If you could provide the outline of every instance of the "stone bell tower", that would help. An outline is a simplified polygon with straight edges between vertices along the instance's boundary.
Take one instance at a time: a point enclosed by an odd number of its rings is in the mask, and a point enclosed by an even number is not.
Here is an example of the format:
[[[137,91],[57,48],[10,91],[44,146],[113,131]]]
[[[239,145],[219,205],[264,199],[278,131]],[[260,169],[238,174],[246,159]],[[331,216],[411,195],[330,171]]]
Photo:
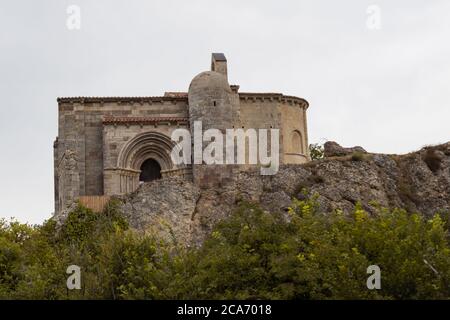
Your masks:
[[[211,71],[206,71],[199,74],[191,81],[188,92],[189,114],[190,127],[194,145],[193,152],[193,174],[194,182],[201,186],[208,186],[220,184],[223,180],[231,177],[232,167],[224,163],[220,164],[207,164],[199,159],[200,153],[200,145],[202,150],[210,143],[201,141],[199,137],[195,135],[201,125],[202,132],[209,129],[217,129],[221,136],[225,138],[225,130],[232,128],[236,122],[236,111],[238,107],[239,100],[237,93],[233,92],[228,82],[227,75],[227,61],[223,53],[212,53]],[[225,139],[222,140],[224,147],[220,156],[220,149],[216,155],[225,161]]]

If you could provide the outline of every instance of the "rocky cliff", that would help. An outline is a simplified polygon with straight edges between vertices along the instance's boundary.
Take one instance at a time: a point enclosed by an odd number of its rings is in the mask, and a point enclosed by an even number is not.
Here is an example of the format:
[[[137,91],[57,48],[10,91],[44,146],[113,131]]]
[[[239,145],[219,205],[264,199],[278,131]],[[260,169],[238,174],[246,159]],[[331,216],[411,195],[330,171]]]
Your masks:
[[[130,195],[122,198],[121,210],[128,219],[132,227],[139,230],[152,230],[172,241],[187,245],[198,245],[211,230],[215,223],[228,216],[240,201],[245,200],[259,203],[267,211],[286,211],[293,197],[304,198],[302,191],[306,189],[313,193],[319,193],[318,201],[323,211],[328,212],[335,209],[341,209],[350,212],[359,201],[367,211],[376,214],[376,203],[384,207],[398,207],[430,216],[437,212],[450,212],[450,142],[443,145],[427,147],[417,152],[404,155],[390,155],[355,152],[336,156],[329,152],[326,158],[301,165],[283,165],[275,176],[261,176],[258,170],[240,173],[233,182],[219,188],[202,190],[191,183],[177,178],[167,178],[142,185],[137,191]]]

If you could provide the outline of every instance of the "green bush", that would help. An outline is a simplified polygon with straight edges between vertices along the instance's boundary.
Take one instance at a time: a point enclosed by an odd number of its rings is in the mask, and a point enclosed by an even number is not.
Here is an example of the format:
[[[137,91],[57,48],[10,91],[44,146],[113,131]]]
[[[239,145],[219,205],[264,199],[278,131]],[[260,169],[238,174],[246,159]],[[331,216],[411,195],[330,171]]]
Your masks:
[[[129,229],[114,203],[107,207],[103,214],[96,214],[80,206],[70,214],[64,226],[58,229],[52,220],[40,226],[31,226],[0,220],[0,299],[33,299],[449,299],[450,270],[449,215],[437,214],[430,219],[398,209],[379,209],[378,214],[371,216],[358,204],[352,213],[346,214],[340,211],[321,212],[315,195],[301,201],[296,199],[287,213],[271,213],[263,210],[254,204],[242,202],[237,210],[227,219],[218,224],[201,248],[169,247],[151,235],[139,234]],[[82,274],[82,290],[66,290],[66,268],[73,264],[80,266]],[[381,290],[369,290],[366,285],[367,269],[371,265],[378,265],[381,270]]]
[[[363,161],[365,158],[365,154],[361,152],[354,152],[353,154],[352,152],[351,159],[353,161]]]
[[[323,145],[317,144],[319,143],[309,144],[309,150],[310,156],[312,160],[319,160],[324,158],[324,149]]]
[[[289,212],[289,222],[280,215],[264,212],[257,207],[245,204],[229,219],[218,225],[212,236],[195,255],[197,268],[193,268],[182,288],[186,288],[184,298],[193,298],[323,299],[449,299],[450,261],[450,251],[445,224],[439,215],[429,220],[417,214],[412,215],[402,210],[383,210],[375,217],[371,217],[358,205],[350,217],[338,211],[330,214],[320,213],[315,199],[304,201],[295,200]],[[382,269],[382,290],[367,290],[367,267],[376,264]]]

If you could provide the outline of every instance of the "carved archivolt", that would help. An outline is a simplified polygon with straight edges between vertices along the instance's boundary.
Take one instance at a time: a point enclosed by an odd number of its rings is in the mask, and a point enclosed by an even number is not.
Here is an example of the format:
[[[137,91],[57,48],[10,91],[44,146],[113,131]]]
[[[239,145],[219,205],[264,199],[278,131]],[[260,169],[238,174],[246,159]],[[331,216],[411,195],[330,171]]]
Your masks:
[[[158,132],[146,132],[136,136],[127,143],[120,152],[118,159],[117,167],[123,169],[140,170],[142,163],[150,158],[156,160],[160,165],[162,170],[170,170],[175,168],[170,156],[175,144],[168,136]]]

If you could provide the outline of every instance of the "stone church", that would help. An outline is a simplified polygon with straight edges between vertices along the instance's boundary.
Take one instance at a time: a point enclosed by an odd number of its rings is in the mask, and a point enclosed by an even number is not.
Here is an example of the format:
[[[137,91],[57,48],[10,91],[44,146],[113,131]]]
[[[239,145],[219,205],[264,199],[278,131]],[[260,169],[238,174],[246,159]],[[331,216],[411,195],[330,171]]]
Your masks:
[[[261,93],[239,92],[239,85],[229,85],[227,73],[227,61],[223,53],[212,53],[211,70],[203,72],[194,77],[187,92],[166,92],[163,96],[141,97],[70,97],[58,98],[58,136],[54,143],[55,214],[59,212],[72,202],[86,196],[106,196],[127,194],[137,189],[140,183],[168,176],[181,176],[203,186],[220,183],[232,177],[234,170],[245,170],[244,166],[222,165],[173,165],[170,154],[176,142],[171,140],[171,133],[178,128],[192,129],[194,121],[202,121],[204,130],[211,128],[222,130],[232,128],[279,129],[279,160],[281,164],[299,164],[309,161],[307,122],[306,112],[308,107],[308,102],[302,98],[275,93]]]

